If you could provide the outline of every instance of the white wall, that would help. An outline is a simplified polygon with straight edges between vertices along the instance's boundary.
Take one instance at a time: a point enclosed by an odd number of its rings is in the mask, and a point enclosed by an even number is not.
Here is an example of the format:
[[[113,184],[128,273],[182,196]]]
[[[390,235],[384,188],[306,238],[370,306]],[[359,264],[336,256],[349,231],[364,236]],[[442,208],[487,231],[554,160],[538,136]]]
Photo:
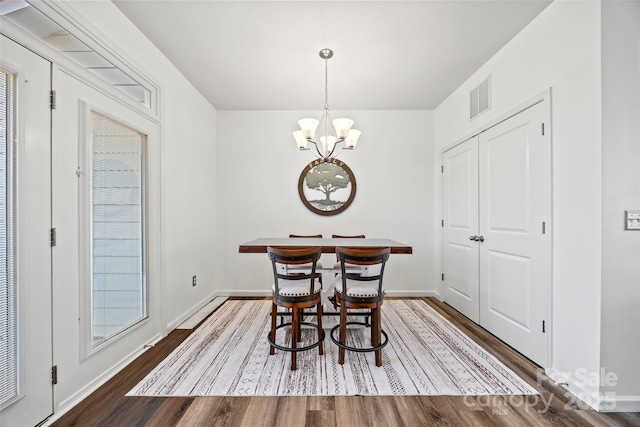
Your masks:
[[[571,392],[592,401],[598,390],[597,384],[586,384],[575,378],[577,372],[597,373],[600,365],[600,341],[601,213],[601,139],[600,3],[595,1],[555,1],[435,110],[435,143],[438,157],[442,148],[459,140],[484,124],[499,117],[547,88],[552,87],[553,237],[553,312],[551,322],[553,353],[551,371],[558,378],[568,382]],[[490,74],[492,84],[492,109],[470,122],[468,118],[468,92]]]
[[[323,234],[326,238],[334,234],[363,234],[371,238],[390,238],[413,246],[413,255],[392,255],[385,274],[385,285],[390,295],[430,295],[434,289],[432,267],[434,230],[433,201],[433,114],[429,111],[365,111],[331,112],[334,117],[342,114],[353,119],[363,133],[354,151],[343,151],[339,156],[352,170],[356,178],[357,192],[353,203],[343,212],[335,216],[321,216],[308,211],[298,196],[297,184],[300,174],[307,164],[316,158],[309,151],[299,152],[291,135],[300,118],[320,116],[321,110],[308,112],[294,111],[220,111],[218,115],[218,225],[219,229],[217,289],[230,294],[269,294],[272,280],[269,262],[265,254],[238,254],[238,244],[260,237],[286,237],[290,234]],[[336,258],[325,254],[322,262],[333,263]]]
[[[162,216],[164,224],[163,237],[164,261],[166,266],[164,272],[165,304],[163,312],[166,325],[171,329],[183,321],[212,296],[215,290],[215,271],[220,266],[215,257],[218,238],[217,232],[216,133],[217,112],[187,83],[176,74],[172,77],[177,84],[165,85],[163,92],[163,110],[164,160],[163,179],[164,199]],[[192,278],[197,275],[197,286],[192,288]]]
[[[615,379],[610,375],[610,381],[603,381],[601,392],[611,394],[619,402],[617,406],[624,405],[621,401],[634,402],[638,411],[640,399],[640,370],[637,365],[640,360],[640,255],[640,232],[625,231],[623,225],[624,211],[630,209],[640,209],[640,72],[640,3],[632,1],[607,1],[602,3],[602,88],[603,92],[602,121],[602,166],[603,172],[602,203],[602,332],[601,365],[606,368],[607,373],[615,374]],[[634,410],[632,405],[624,410]]]

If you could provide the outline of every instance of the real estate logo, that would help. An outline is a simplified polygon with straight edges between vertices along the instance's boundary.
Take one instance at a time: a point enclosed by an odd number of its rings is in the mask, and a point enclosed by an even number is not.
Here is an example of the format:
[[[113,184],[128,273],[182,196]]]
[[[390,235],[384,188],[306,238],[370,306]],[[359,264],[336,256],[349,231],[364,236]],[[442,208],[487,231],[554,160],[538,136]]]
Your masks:
[[[612,411],[616,408],[615,392],[605,391],[589,392],[588,388],[612,387],[616,386],[618,381],[618,375],[601,367],[599,371],[591,371],[585,368],[579,368],[572,372],[560,372],[558,376],[564,380],[560,383],[553,383],[568,388],[580,390],[576,393],[567,389],[559,396],[552,392],[543,392],[539,394],[506,396],[502,395],[490,395],[464,396],[464,404],[469,407],[478,407],[489,410],[492,415],[507,416],[511,410],[518,409],[533,410],[541,414],[546,413],[552,406],[554,398],[558,398],[564,410],[592,409],[586,402],[598,402],[600,411]],[[543,386],[544,381],[554,381],[546,375],[542,369],[538,369],[536,373],[536,383],[539,387]]]

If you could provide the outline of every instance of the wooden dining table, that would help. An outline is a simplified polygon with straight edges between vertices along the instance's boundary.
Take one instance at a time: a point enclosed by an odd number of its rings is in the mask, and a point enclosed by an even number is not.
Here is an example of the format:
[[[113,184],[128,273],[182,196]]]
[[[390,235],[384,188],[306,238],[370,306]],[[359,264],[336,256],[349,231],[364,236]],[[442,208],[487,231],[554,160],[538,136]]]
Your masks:
[[[381,247],[391,247],[391,254],[412,254],[412,246],[385,238],[258,238],[239,245],[239,253],[267,253],[267,247],[272,246],[321,247],[322,253],[335,253],[335,247],[358,247],[362,248]]]
[[[242,254],[258,254],[267,253],[268,246],[296,246],[294,247],[306,246],[311,247],[318,246],[322,249],[322,253],[335,253],[336,247],[340,246],[345,247],[371,248],[384,247],[390,247],[392,254],[413,254],[413,248],[409,245],[389,239],[376,239],[353,237],[346,238],[334,237],[328,238],[306,237],[261,237],[241,244],[238,251]],[[339,316],[340,312],[337,309],[331,310],[333,302],[329,300],[327,294],[332,291],[333,285],[329,284],[322,291],[322,298],[325,303],[325,308],[323,312],[323,316]],[[320,268],[315,271],[330,272],[336,273],[336,270],[334,266],[326,268]],[[284,313],[281,315],[285,316],[290,313]],[[313,311],[307,314],[315,314]]]
[[[383,247],[389,247],[392,254],[412,254],[412,246],[385,238],[308,238],[258,238],[239,245],[239,253],[251,254],[266,253],[269,246],[315,247],[320,247],[323,253],[335,253],[335,247],[358,247],[362,248]],[[339,316],[339,311],[330,309],[333,302],[328,299],[327,294],[334,285],[329,284],[327,289],[323,289],[323,299],[326,304],[323,313],[324,316]],[[336,273],[335,267],[329,268],[321,268],[317,271],[331,272]],[[283,317],[289,313],[282,313]],[[316,314],[312,312],[307,314]]]

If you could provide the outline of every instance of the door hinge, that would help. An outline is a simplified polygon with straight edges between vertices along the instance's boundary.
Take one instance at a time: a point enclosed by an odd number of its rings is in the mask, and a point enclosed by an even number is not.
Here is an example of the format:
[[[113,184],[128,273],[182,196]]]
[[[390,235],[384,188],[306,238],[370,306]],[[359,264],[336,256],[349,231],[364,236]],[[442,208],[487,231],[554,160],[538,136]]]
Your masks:
[[[546,333],[546,327],[545,320],[543,320],[542,323],[542,333]]]
[[[541,123],[541,135],[543,135],[544,137],[545,133],[545,124],[543,123]]]
[[[57,240],[57,233],[56,228],[51,228],[50,233],[50,241],[51,247],[52,247],[56,246]]]
[[[441,275],[441,280],[444,281],[445,280],[445,276],[443,272]]]
[[[442,219],[441,222],[441,226],[444,227],[444,219]]]
[[[51,110],[56,109],[56,92],[55,90],[51,90],[50,93],[50,108],[53,109]]]
[[[51,370],[51,374],[52,384],[55,385],[58,383],[58,378],[57,365],[54,365]]]
[[[542,224],[542,234],[546,234],[546,222],[543,221]]]
[[[445,166],[441,165],[441,173],[444,173],[444,167]]]

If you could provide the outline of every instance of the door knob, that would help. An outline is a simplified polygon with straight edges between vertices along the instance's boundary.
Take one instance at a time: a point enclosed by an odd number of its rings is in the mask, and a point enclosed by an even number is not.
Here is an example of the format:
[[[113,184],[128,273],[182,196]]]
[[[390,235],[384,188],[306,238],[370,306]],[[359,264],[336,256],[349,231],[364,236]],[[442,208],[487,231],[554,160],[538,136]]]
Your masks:
[[[469,240],[473,241],[476,240],[477,236],[472,236],[474,235],[470,236],[469,235]]]
[[[472,235],[474,236],[469,236],[469,240],[473,241],[477,241],[484,242],[484,236]]]
[[[479,240],[480,242],[484,242],[485,239],[484,236],[475,236],[478,238],[474,240]]]

